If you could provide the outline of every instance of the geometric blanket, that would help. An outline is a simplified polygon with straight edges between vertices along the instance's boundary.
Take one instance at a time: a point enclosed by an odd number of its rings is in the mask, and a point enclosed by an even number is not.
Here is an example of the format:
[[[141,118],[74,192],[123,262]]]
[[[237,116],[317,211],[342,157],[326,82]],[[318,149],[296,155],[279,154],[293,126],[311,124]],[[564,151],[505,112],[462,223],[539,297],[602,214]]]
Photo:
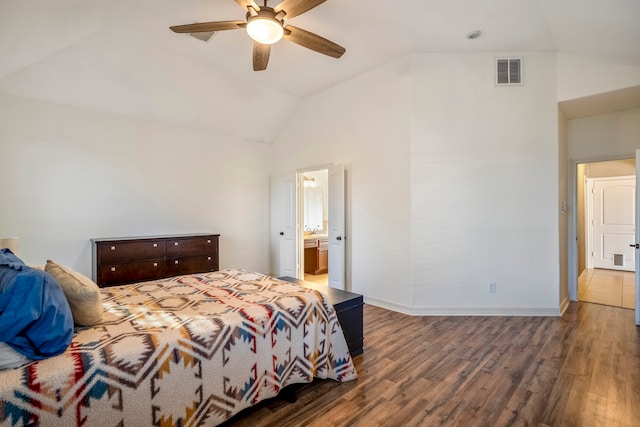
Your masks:
[[[71,346],[61,355],[0,373],[0,426],[36,425],[47,426],[215,426],[247,407],[274,396],[287,385],[312,381],[314,377],[334,379],[341,382],[355,379],[357,375],[334,309],[322,293],[260,274],[239,270],[223,270],[101,289],[104,309],[103,322],[93,327],[77,328]]]

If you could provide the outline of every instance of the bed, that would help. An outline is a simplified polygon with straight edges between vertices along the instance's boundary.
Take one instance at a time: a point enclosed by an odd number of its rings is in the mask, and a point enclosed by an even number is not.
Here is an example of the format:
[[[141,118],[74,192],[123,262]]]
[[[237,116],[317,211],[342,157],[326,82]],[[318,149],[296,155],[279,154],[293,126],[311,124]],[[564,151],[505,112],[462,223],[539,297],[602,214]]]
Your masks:
[[[228,419],[243,409],[276,395],[285,387],[292,384],[310,382],[315,378],[327,378],[342,382],[355,379],[357,375],[340,325],[333,307],[322,293],[257,273],[240,270],[223,270],[193,274],[100,289],[104,311],[101,323],[91,327],[76,328],[69,348],[60,355],[31,363],[16,369],[0,371],[0,425],[84,426],[101,425],[147,426],[194,425],[214,426]]]

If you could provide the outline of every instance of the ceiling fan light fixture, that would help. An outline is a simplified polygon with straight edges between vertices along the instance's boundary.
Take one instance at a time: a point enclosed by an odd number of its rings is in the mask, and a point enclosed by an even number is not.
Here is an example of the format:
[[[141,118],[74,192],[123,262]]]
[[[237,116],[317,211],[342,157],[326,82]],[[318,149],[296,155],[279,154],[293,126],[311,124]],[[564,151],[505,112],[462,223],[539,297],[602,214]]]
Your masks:
[[[284,33],[284,29],[281,22],[271,16],[259,13],[258,16],[248,18],[246,29],[247,32],[250,37],[257,42],[263,44],[273,44],[282,39]]]

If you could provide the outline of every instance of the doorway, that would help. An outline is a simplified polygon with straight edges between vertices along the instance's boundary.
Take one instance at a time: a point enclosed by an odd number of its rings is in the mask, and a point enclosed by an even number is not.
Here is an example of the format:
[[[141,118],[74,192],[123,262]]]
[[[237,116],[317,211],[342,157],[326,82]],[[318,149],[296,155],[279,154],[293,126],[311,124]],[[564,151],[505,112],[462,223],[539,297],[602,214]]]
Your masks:
[[[329,190],[329,169],[321,169],[302,173],[302,200],[301,213],[303,229],[303,237],[299,250],[304,271],[304,280],[328,286],[329,268],[328,257],[329,253],[328,242],[329,218],[328,212]]]
[[[328,286],[337,289],[346,290],[346,235],[345,206],[346,182],[344,165],[338,164],[279,175],[272,178],[271,216],[275,275],[292,277],[302,279],[304,275],[304,175],[317,170],[326,170],[328,175],[326,189],[327,200],[326,214],[326,241],[315,244],[327,244],[327,260]],[[317,233],[323,228],[324,220],[319,222],[316,215],[315,223],[308,224],[311,233],[315,229],[315,238],[323,237]]]
[[[635,250],[629,247],[635,240],[635,158],[577,164],[576,215],[577,271],[577,283],[576,296],[578,300],[630,309],[635,309]]]

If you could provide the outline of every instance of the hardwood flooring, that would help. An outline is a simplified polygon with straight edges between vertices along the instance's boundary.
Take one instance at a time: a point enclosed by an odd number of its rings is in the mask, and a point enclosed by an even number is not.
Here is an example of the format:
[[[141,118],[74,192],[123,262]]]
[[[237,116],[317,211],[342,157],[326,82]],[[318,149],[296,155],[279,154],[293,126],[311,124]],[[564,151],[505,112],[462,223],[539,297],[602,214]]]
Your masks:
[[[583,302],[572,303],[563,317],[413,317],[367,305],[364,311],[365,353],[354,358],[359,375],[358,380],[341,384],[331,380],[317,380],[313,383],[299,386],[294,404],[279,398],[241,413],[224,426],[548,426],[637,426],[640,419],[640,329],[634,325],[634,311]]]
[[[635,309],[635,272],[600,269],[585,269],[578,279],[578,295],[580,300],[595,303],[608,305],[630,309]]]

